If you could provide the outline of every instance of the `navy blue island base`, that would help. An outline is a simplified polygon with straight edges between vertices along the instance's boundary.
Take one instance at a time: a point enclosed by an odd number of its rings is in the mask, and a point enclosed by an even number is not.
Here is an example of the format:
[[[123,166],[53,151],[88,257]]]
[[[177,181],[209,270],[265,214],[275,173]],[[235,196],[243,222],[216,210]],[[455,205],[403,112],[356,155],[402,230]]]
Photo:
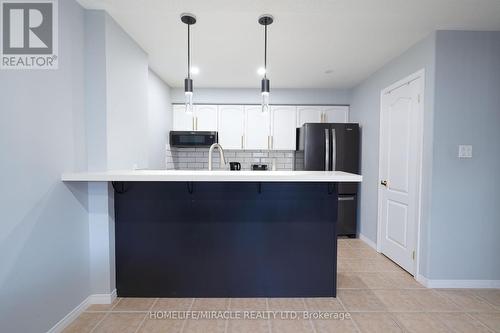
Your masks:
[[[337,247],[336,229],[337,209],[337,192],[335,183],[281,182],[127,182],[115,184],[115,212],[116,276],[117,292],[119,297],[336,297],[336,269]]]

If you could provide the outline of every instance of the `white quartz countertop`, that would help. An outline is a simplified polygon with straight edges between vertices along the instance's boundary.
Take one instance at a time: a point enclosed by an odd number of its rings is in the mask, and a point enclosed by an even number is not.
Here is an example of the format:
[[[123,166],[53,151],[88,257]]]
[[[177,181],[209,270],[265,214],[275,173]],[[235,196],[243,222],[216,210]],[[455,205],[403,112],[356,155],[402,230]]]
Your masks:
[[[173,182],[177,181],[210,182],[362,182],[362,176],[355,174],[338,171],[217,171],[195,170],[124,170],[122,171],[84,172],[68,173],[64,173],[61,178],[65,182],[75,181],[98,182],[121,181],[156,181]]]

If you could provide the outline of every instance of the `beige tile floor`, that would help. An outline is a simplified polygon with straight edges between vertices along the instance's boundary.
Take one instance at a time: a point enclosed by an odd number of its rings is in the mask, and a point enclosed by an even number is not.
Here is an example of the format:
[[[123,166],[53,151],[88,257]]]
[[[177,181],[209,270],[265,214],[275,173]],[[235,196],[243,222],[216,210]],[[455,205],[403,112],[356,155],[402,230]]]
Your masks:
[[[360,240],[343,239],[339,241],[338,258],[338,298],[294,298],[212,299],[120,298],[110,305],[92,305],[67,328],[64,332],[114,332],[121,333],[132,332],[184,332],[250,332],[254,333],[265,332],[385,332],[500,332],[500,289],[479,290],[453,289],[426,289],[418,283],[409,275],[385,257],[377,253]],[[149,311],[165,311],[176,310],[180,311],[227,310],[239,311],[252,310],[270,311],[274,310],[343,312],[350,314],[351,318],[343,320],[328,319],[284,320],[170,320],[150,318]]]

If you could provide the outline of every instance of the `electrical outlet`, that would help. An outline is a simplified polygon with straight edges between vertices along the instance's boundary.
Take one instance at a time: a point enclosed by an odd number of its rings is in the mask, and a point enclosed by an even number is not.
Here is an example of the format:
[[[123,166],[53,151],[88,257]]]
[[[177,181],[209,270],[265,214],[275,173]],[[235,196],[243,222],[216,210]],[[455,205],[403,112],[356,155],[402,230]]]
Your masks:
[[[458,153],[458,157],[461,158],[472,158],[472,145],[459,145]]]

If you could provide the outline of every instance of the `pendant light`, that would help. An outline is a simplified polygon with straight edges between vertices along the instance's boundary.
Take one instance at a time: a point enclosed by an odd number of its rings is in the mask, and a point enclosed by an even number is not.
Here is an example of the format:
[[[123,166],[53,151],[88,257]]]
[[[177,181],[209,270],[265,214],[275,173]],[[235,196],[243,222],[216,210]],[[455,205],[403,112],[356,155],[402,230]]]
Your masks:
[[[193,108],[193,82],[191,78],[191,69],[190,46],[190,26],[196,23],[196,18],[193,14],[187,13],[182,13],[181,16],[181,21],[187,25],[187,76],[184,81],[185,97],[185,110],[187,113],[191,113]]]
[[[268,25],[272,24],[274,19],[272,15],[268,14],[262,14],[258,20],[259,24],[264,25],[264,76],[261,82],[262,106],[262,112],[267,112],[269,109],[269,104],[270,82],[267,76],[267,31]]]

